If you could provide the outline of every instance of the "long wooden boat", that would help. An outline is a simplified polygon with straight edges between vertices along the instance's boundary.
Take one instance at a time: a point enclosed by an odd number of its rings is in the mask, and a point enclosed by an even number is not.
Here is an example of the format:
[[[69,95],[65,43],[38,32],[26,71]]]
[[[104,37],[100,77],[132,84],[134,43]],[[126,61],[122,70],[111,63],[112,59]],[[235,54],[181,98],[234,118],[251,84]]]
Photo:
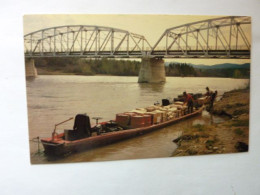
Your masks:
[[[95,135],[76,140],[71,141],[65,140],[65,136],[64,133],[58,134],[48,138],[44,138],[40,140],[44,146],[45,154],[50,155],[56,155],[54,156],[62,155],[68,153],[72,153],[77,152],[82,150],[86,150],[105,145],[120,141],[148,133],[155,130],[165,127],[178,122],[185,119],[201,114],[203,110],[203,106],[191,113],[178,117],[172,119],[167,121],[145,127],[123,130],[97,135]]]

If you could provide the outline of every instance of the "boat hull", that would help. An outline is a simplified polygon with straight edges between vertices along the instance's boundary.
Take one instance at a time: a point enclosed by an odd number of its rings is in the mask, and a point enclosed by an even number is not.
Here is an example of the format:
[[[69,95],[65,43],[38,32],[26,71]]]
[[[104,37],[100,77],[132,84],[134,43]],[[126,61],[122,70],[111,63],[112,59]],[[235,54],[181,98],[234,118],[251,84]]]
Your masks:
[[[79,140],[71,141],[67,141],[63,139],[64,135],[65,134],[60,134],[53,140],[50,138],[41,139],[41,141],[44,147],[45,153],[48,155],[60,156],[69,153],[73,153],[78,152],[83,150],[87,150],[101,146],[110,144],[127,139],[148,133],[155,130],[163,128],[167,126],[178,122],[185,119],[198,115],[202,113],[203,108],[199,108],[201,109],[195,111],[195,112],[185,115],[181,117],[157,124],[146,127],[118,131],[116,132],[112,132],[105,134],[89,137],[84,138]]]

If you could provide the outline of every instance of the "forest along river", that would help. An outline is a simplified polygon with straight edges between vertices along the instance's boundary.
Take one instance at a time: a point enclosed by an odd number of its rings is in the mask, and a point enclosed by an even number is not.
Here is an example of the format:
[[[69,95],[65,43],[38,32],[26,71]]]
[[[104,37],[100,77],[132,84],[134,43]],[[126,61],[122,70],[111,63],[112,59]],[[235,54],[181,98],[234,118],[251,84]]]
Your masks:
[[[138,77],[106,76],[73,76],[69,75],[63,76],[51,75],[49,76],[39,76],[35,79],[27,80],[27,94],[29,122],[29,139],[31,140],[37,136],[44,137],[50,137],[55,125],[60,122],[72,117],[79,113],[87,113],[91,118],[98,116],[104,118],[99,121],[105,121],[115,119],[115,114],[130,111],[136,108],[146,107],[152,105],[157,101],[161,102],[161,99],[166,98],[172,99],[180,94],[184,91],[196,93],[205,93],[205,87],[208,86],[213,90],[218,90],[219,96],[225,92],[233,89],[245,87],[249,83],[249,79],[212,78],[178,77],[167,77],[167,82],[160,84],[137,83]],[[72,162],[95,161],[115,160],[145,158],[162,157],[170,157],[176,148],[176,146],[172,141],[183,129],[188,128],[194,124],[215,123],[221,122],[224,119],[210,116],[205,110],[202,115],[178,123],[163,129],[141,136],[99,148],[70,155],[68,157],[50,162]],[[37,143],[30,141],[31,163],[47,163],[49,162],[43,154],[36,154],[38,147]],[[58,132],[63,132],[64,129],[73,129],[74,119],[62,125],[58,126]],[[95,120],[91,119],[91,123],[95,125]]]

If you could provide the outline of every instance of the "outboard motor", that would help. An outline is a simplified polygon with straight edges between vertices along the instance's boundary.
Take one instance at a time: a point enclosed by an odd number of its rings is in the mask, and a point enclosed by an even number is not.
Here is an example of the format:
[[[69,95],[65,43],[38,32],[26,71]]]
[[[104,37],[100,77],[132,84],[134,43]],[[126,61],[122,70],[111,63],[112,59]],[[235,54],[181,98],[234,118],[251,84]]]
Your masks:
[[[170,103],[171,102],[167,99],[162,99],[162,106],[168,106]]]
[[[78,114],[75,119],[73,128],[76,132],[77,130],[78,138],[79,138],[91,136],[91,128],[89,116],[88,116],[85,114]]]
[[[89,116],[88,116],[85,114],[80,114],[76,115],[74,123],[73,130],[65,130],[65,140],[71,141],[91,136],[91,128]]]

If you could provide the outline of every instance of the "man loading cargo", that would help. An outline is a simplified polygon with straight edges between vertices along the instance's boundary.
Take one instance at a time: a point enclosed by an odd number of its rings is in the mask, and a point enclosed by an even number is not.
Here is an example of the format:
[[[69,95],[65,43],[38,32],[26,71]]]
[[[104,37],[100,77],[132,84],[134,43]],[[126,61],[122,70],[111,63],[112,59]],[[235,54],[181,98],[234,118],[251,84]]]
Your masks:
[[[186,105],[187,103],[188,109],[188,113],[192,113],[193,111],[193,100],[194,102],[192,95],[189,94],[185,92],[183,92],[184,100],[184,105]]]

